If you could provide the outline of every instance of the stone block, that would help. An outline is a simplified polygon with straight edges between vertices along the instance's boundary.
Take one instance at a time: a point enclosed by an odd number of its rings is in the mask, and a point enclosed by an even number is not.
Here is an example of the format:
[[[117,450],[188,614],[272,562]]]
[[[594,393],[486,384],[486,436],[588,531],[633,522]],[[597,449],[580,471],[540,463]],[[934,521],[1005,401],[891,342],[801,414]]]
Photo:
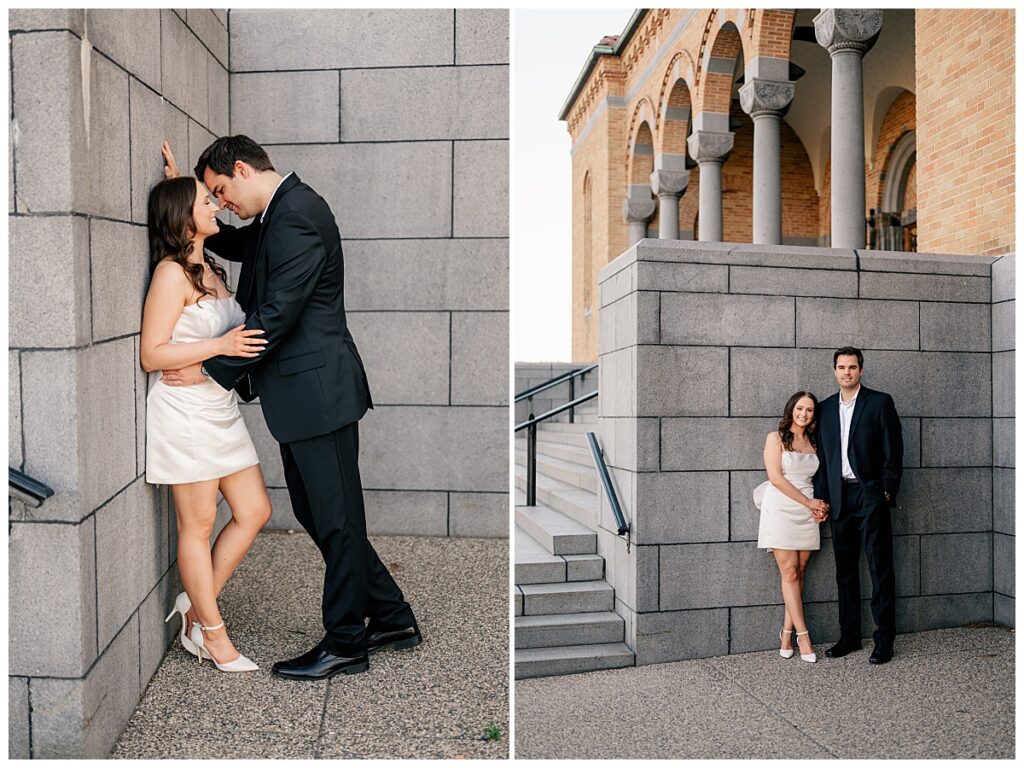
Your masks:
[[[996,592],[993,596],[993,621],[998,624],[1011,628],[1015,628],[1015,599],[1007,597]]]
[[[90,315],[89,224],[83,218],[66,216],[40,217],[18,216],[9,218],[9,287],[11,302],[9,317],[9,346],[14,347],[71,347],[86,344],[91,340]],[[144,252],[129,255],[144,259]]]
[[[133,339],[134,368],[135,372],[135,425],[136,447],[136,475],[144,475],[146,464],[146,416],[149,374],[142,369],[140,359],[140,337],[136,335]]]
[[[190,117],[204,126],[208,125],[208,112],[209,104],[207,51],[176,12],[165,9],[161,11],[161,48],[162,94]]]
[[[893,528],[895,534],[939,534],[990,530],[991,521],[991,468],[904,469],[897,502],[899,506],[893,513]]]
[[[658,344],[660,340],[660,297],[659,293],[646,291],[631,293],[608,305],[602,307],[599,328],[599,348],[603,353],[639,344]]]
[[[977,416],[986,417],[991,415],[992,366],[988,355],[975,353],[941,352],[869,351],[865,354],[863,383],[871,388],[892,394],[899,416],[926,417],[956,417]],[[942,381],[958,382],[956,386],[937,386],[934,377],[929,372],[942,371]],[[971,397],[963,397],[965,392],[973,393]]]
[[[871,301],[860,299],[833,299],[797,298],[796,303],[796,345],[803,347],[837,347],[849,345],[870,349],[874,346],[883,346],[890,349],[919,349],[918,306],[914,303],[889,301]]]
[[[366,491],[364,497],[368,533],[375,535],[407,535],[444,536],[448,535],[448,502],[447,494],[439,492],[397,491]]]
[[[942,254],[857,250],[861,271],[939,275],[973,276],[990,277],[992,259],[985,257]]]
[[[991,348],[991,316],[989,306],[981,304],[923,302],[920,304],[921,344],[922,350],[988,352]]]
[[[992,352],[998,352],[1007,351],[1015,349],[1014,321],[1015,315],[1015,301],[1009,301],[992,305]]]
[[[231,78],[231,105],[232,131],[250,136],[260,143],[335,142],[339,140],[339,88],[338,71],[310,71],[306,72],[270,72],[233,74]]]
[[[352,312],[348,313],[349,326],[359,348],[374,401],[378,405],[401,404],[448,404],[451,379],[451,343],[450,314],[441,312]]]
[[[729,541],[756,541],[758,537],[760,518],[760,513],[753,501],[753,490],[767,479],[765,469],[757,470],[729,472],[730,493],[729,498]],[[827,526],[821,530],[825,533]]]
[[[921,537],[920,592],[925,595],[936,594],[992,591],[993,585],[993,548],[992,533],[979,533],[941,534]]]
[[[636,511],[633,523],[634,540],[639,544],[656,544],[706,542],[723,542],[729,539],[729,475],[725,472],[690,472],[676,473],[662,472],[658,473],[641,473],[636,476]]]
[[[606,306],[637,290],[636,280],[638,264],[633,262],[616,272],[605,275],[605,270],[601,270],[603,276],[600,282],[600,307]]]
[[[790,297],[773,297],[686,293],[682,294],[663,294],[661,301],[661,341],[665,344],[683,344],[733,346],[792,346],[794,342],[794,299]]]
[[[328,202],[338,222],[342,237],[357,239],[447,237],[451,236],[452,148],[444,142],[290,146],[274,147],[272,154],[276,167],[284,172],[293,170]],[[502,177],[507,182],[507,170]]]
[[[992,593],[969,593],[965,594],[948,594],[898,598],[896,608],[897,633],[924,631],[947,627],[956,627],[976,623],[987,623],[992,621],[992,603],[988,596]],[[866,623],[871,620],[866,604],[861,610]]]
[[[137,614],[133,616],[83,679],[39,679],[32,682],[32,735],[33,757],[39,759],[91,759],[106,758],[134,710],[140,698],[139,659],[139,630]]]
[[[507,239],[460,240],[366,240],[345,242],[346,303],[349,310],[380,310],[401,308],[411,310],[503,310],[508,308],[508,284],[509,260]]]
[[[655,418],[634,419],[630,418],[603,418],[599,418],[600,443],[607,466],[639,472],[659,469],[659,421]]]
[[[401,67],[449,64],[453,62],[455,34],[454,12],[449,9],[320,9],[268,10],[234,9],[231,14],[231,68],[234,73],[254,70],[350,69],[354,68]]]
[[[154,54],[161,49],[161,22],[159,9],[97,9],[88,9],[88,37],[94,48],[108,56],[153,89],[159,90],[161,86],[160,58]]]
[[[661,467],[665,471],[716,470],[747,470],[763,468],[763,448],[766,435],[777,426],[777,419],[753,418],[666,418],[662,420],[661,443]]]
[[[87,513],[97,508],[130,483],[136,475],[137,444],[136,437],[135,351],[133,337],[94,345],[79,353],[79,373],[77,383],[77,420],[78,449],[81,472],[78,488],[81,494],[83,512]]]
[[[660,610],[680,610],[700,608],[725,608],[735,605],[769,604],[778,602],[780,589],[778,571],[773,559],[762,550],[758,550],[752,543],[707,543],[664,546],[660,547]]]
[[[729,292],[736,294],[759,294],[777,296],[827,297],[848,298],[857,296],[857,273],[848,271],[831,270],[798,269],[734,266],[729,268]]]
[[[616,603],[621,603],[638,612],[658,610],[658,590],[659,548],[654,546],[632,546],[627,549],[625,537],[619,537],[613,532],[600,527],[598,531],[598,552],[605,560],[605,579],[614,588]]]
[[[95,513],[96,537],[97,586],[96,593],[99,648],[104,648],[122,628],[168,568],[166,529],[155,489],[139,478]]]
[[[229,73],[219,61],[212,57],[208,57],[207,62],[208,94],[208,123],[210,130],[220,136],[228,135],[230,122],[230,78]]]
[[[340,76],[341,141],[393,141],[457,139],[461,140],[506,139],[509,134],[508,103],[508,67],[482,66],[436,67],[418,68],[342,70]],[[495,180],[485,176],[476,191],[486,189]]]
[[[991,279],[992,283],[991,294],[991,302],[996,303],[1006,301],[1015,298],[1015,254],[1009,254],[995,260],[991,265]]]
[[[97,215],[126,221],[131,219],[132,190],[131,186],[129,105],[129,78],[126,73],[94,50],[89,59],[90,93],[88,163],[89,196],[83,211]]]
[[[453,144],[454,191],[453,196],[452,235],[456,237],[508,237],[509,196],[509,148],[507,140],[491,141],[458,141]]]
[[[679,347],[659,346],[639,346],[636,351],[636,381],[637,415],[653,417],[676,416],[724,416],[728,414],[728,399],[721,396],[729,389],[729,351],[720,347]]]
[[[202,153],[217,138],[211,132],[191,119],[188,119],[188,160],[179,164],[183,168],[188,168],[190,174],[194,167],[195,162]],[[234,225],[245,224],[239,220],[233,214],[225,218],[222,213],[221,218]],[[237,273],[232,275],[235,285],[237,285]],[[276,147],[274,151],[276,157]]]
[[[90,518],[77,525],[24,523],[9,523],[8,584],[17,586],[9,592],[9,675],[59,677],[81,677],[97,657],[95,584],[94,519]]]
[[[13,760],[30,759],[30,711],[28,687],[29,678],[9,677],[9,700],[8,717],[9,759]]]
[[[921,553],[922,545],[919,543],[929,537],[910,536],[893,536],[893,560],[896,582],[896,594],[900,597],[921,594]],[[866,556],[862,547],[862,553],[860,561],[860,572],[861,594],[869,597],[872,593],[872,584]]]
[[[1015,418],[997,418],[992,420],[993,436],[993,463],[995,467],[1015,467],[1015,435],[1014,426]]]
[[[78,35],[82,34],[84,30],[85,9],[31,9],[27,8],[17,9],[11,8],[8,12],[8,32],[23,31],[50,30],[69,30]]]
[[[461,8],[456,10],[455,23],[455,63],[459,65],[486,64],[501,64],[509,62],[509,11],[501,8],[489,9],[473,9]]]
[[[727,293],[729,289],[729,267],[722,265],[644,261],[637,263],[633,269],[636,275],[637,290],[650,290],[695,293]]]
[[[995,532],[992,539],[993,549],[993,587],[994,591],[1006,596],[1015,596],[1015,537]]]
[[[1015,504],[1014,473],[1013,469],[995,467],[993,471],[993,531],[1013,535],[1015,531]]]
[[[1012,417],[1014,413],[1015,371],[1014,366],[1015,352],[994,352],[991,357],[992,383],[992,415],[996,417]],[[961,391],[973,391],[968,388]]]
[[[729,652],[735,654],[779,648],[779,630],[782,626],[785,612],[784,607],[781,603],[777,605],[753,606],[739,606],[730,608],[730,639]],[[825,643],[838,640],[838,608],[835,602],[812,603],[804,602],[805,620],[812,639],[815,644]]]
[[[251,403],[239,403],[239,408],[254,444],[259,458],[262,472],[267,485],[273,487],[285,487],[285,481],[279,443],[272,437],[264,419],[261,406],[257,400]]]
[[[89,164],[83,160],[89,156],[83,107],[80,40],[68,32],[56,31],[11,37],[11,80],[13,113],[10,128],[11,141],[14,147],[15,204],[19,212],[64,212],[81,210],[89,189]],[[27,13],[58,14],[68,12],[40,11]]]
[[[637,618],[635,651],[637,665],[652,664],[688,659],[702,658],[727,654],[729,646],[729,618],[727,609],[718,609],[638,614]]]
[[[23,444],[24,436],[22,431],[21,372],[20,357],[18,351],[8,351],[8,397],[9,401],[8,420],[8,456],[9,466],[21,469],[23,461]]]
[[[509,378],[508,374],[509,348],[509,316],[507,312],[451,312],[451,403],[459,405],[507,405],[509,401]]]
[[[734,348],[729,351],[729,366],[728,383],[729,387],[728,414],[740,416],[770,416],[780,418],[786,402],[792,394],[808,384],[803,384],[808,380],[801,369],[801,362],[808,357],[806,351],[793,348],[759,349]],[[832,374],[827,371],[817,377],[823,380]]]
[[[161,145],[164,140],[168,141],[177,159],[182,173],[192,174],[192,166],[188,143],[188,118],[168,101],[133,79],[130,86],[131,124],[131,220],[142,225],[147,224],[149,193],[153,186],[163,178],[164,163],[161,153]],[[144,249],[130,254],[140,262],[148,265],[148,242]]]
[[[863,299],[882,299],[971,302],[989,303],[989,279],[983,276],[922,274],[893,272],[865,272],[860,273],[859,297]]]
[[[921,419],[921,465],[927,467],[969,467],[990,466],[992,458],[992,420],[978,418],[974,419]]]
[[[92,339],[98,342],[111,338],[140,333],[142,310],[149,279],[147,231],[145,227],[98,219],[90,223],[90,249],[92,265]]]
[[[143,691],[159,667],[167,650],[174,641],[180,627],[179,621],[177,617],[168,623],[163,622],[180,590],[180,585],[175,583],[176,571],[167,571],[156,585],[151,588],[138,610],[138,619],[140,626],[140,681]]]
[[[921,424],[923,420],[909,417],[901,417],[904,448],[903,467],[922,467],[922,431]]]
[[[228,32],[225,26],[217,17],[214,11],[209,9],[195,8],[186,9],[184,19],[189,28],[193,31],[203,44],[213,55],[222,67],[226,68],[228,64]]]
[[[449,493],[449,535],[454,536],[507,538],[509,534],[509,524],[510,506],[508,493]]]
[[[618,351],[601,354],[598,372],[600,397],[599,398],[599,412],[601,417],[635,417],[637,412],[636,369],[637,347],[630,347]]]
[[[504,407],[473,407],[388,406],[375,408],[361,422],[361,469],[364,488],[380,490],[508,491],[508,409]]]
[[[816,247],[765,245],[695,241],[646,239],[635,245],[635,259],[643,261],[659,261],[683,263],[699,263],[744,266],[842,270],[856,271],[856,258],[853,250],[846,250]]]

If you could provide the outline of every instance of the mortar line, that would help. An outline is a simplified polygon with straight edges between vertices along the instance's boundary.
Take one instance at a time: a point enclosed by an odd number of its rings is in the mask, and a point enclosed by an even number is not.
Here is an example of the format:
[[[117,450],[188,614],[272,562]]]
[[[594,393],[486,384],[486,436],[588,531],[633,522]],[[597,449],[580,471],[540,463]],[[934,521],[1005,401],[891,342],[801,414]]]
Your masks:
[[[226,71],[228,83],[228,90],[227,94],[228,100],[227,110],[228,124],[228,135],[233,135],[232,130],[232,117],[231,102],[232,88],[231,49],[232,49],[230,27],[230,19],[231,9],[227,9],[226,16],[226,21],[222,25],[225,29],[227,36],[227,56]],[[219,16],[216,21],[220,22]]]
[[[94,306],[93,296],[94,290],[92,252],[91,217],[87,217],[87,242],[86,244],[88,256],[89,286],[89,317],[90,332],[89,343],[84,347],[92,347],[95,339]]]
[[[9,87],[10,109],[10,121],[11,125],[15,125],[15,117],[14,70],[13,47],[13,34],[9,34]],[[15,212],[17,212],[18,206],[17,183],[17,145],[15,141],[9,137],[11,148],[11,164],[12,198]]]
[[[16,351],[17,357],[19,373],[19,398],[20,420],[21,462],[19,466],[20,471],[24,471],[26,459],[25,421],[24,386],[24,363],[21,349]]]
[[[96,520],[93,520],[94,570],[93,576],[94,596],[94,624],[97,652],[97,656],[90,668],[98,663],[103,654],[99,652],[99,635],[98,631],[99,623],[98,598],[98,589],[99,575],[98,571],[97,538],[98,534]],[[114,635],[111,641],[112,644],[123,628],[123,626]],[[85,674],[82,679],[86,678]]]
[[[28,721],[29,758],[34,759],[34,748],[33,739],[32,696],[31,687],[32,677],[27,677],[26,687],[27,689]]]
[[[357,72],[361,71],[374,72],[385,70],[434,69],[469,68],[509,68],[509,63],[488,63],[454,64],[443,63],[439,64],[388,65],[382,66],[348,66],[310,67],[279,69],[242,69],[234,70],[232,74],[257,74],[308,73],[341,71],[342,72]],[[72,31],[62,29],[60,30],[33,30],[30,32],[43,31]]]
[[[455,202],[455,142],[451,141],[451,161],[450,184],[450,231],[449,236],[454,239],[454,224]]]
[[[129,129],[128,133],[129,167],[129,219],[134,219],[135,215],[134,206],[133,181],[133,175],[131,166],[132,154],[132,133],[131,129],[132,123],[131,77],[127,77],[127,101],[128,121]]]
[[[453,35],[453,52],[452,65],[454,66],[457,62],[457,9],[452,9]]]

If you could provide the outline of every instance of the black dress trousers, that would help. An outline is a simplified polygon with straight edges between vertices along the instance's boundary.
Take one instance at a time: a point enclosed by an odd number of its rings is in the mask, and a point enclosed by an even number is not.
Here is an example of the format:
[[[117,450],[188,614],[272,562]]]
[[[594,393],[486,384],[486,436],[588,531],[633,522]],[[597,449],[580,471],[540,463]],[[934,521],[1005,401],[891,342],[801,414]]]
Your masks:
[[[884,500],[871,499],[860,484],[844,484],[840,516],[831,518],[831,525],[837,577],[839,617],[842,641],[859,644],[861,636],[860,558],[862,544],[866,555],[872,584],[871,611],[875,626],[874,643],[882,648],[892,648],[896,632],[895,621],[895,604],[896,598],[892,535],[891,512]]]
[[[280,445],[285,477],[295,515],[321,551],[326,567],[322,606],[325,635],[320,647],[339,656],[363,652],[366,644],[365,619],[369,618],[374,626],[385,628],[404,628],[414,624],[413,613],[394,580],[367,539],[364,505],[358,466],[358,422],[353,422],[329,434]]]

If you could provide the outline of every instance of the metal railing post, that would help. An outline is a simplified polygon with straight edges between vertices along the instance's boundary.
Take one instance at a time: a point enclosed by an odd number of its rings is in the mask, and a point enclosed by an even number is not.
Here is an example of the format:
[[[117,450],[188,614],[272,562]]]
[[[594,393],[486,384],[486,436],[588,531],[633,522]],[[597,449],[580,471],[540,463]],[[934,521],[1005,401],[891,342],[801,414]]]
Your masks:
[[[526,505],[531,507],[536,505],[536,453],[537,427],[535,423],[529,426],[527,430],[527,500]],[[534,417],[532,411],[528,416],[531,421]]]
[[[570,378],[568,384],[569,382],[569,401],[571,402],[575,400],[575,378]],[[574,407],[570,407],[569,412],[569,423],[574,423]]]

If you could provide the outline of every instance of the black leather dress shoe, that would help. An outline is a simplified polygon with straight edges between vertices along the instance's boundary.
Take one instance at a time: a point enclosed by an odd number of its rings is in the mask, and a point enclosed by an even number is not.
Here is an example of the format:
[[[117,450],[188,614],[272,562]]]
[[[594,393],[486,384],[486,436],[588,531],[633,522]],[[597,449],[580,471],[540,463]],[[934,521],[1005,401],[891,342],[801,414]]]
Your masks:
[[[861,643],[850,643],[841,641],[825,651],[826,658],[840,658],[852,652],[863,649]]]
[[[411,648],[422,643],[422,636],[415,621],[412,626],[399,629],[386,630],[369,626],[367,632],[367,653],[373,653],[388,648],[399,650]]]
[[[341,673],[350,675],[365,672],[369,667],[366,653],[355,653],[351,655],[338,656],[318,646],[294,659],[275,663],[272,668],[272,674],[286,678],[300,680],[315,680],[329,678]]]
[[[885,647],[880,647],[876,645],[869,657],[869,663],[878,665],[888,663],[893,657],[893,649]]]

